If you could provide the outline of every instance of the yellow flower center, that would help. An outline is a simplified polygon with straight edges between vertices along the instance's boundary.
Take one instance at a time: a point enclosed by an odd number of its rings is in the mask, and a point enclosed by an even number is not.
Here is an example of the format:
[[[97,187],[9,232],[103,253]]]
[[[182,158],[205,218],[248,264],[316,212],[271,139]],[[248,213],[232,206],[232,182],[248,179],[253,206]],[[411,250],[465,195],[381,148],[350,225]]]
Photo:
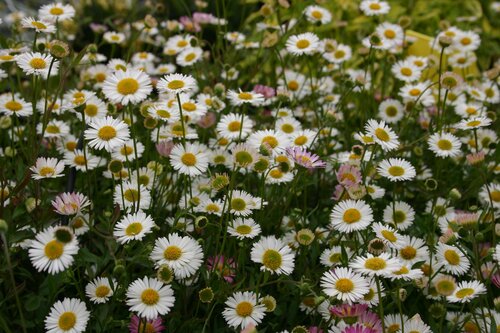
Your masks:
[[[397,108],[393,106],[390,106],[385,109],[385,113],[390,117],[393,117],[397,115],[398,111],[398,109]]]
[[[137,235],[142,231],[143,227],[141,223],[139,222],[135,222],[130,224],[129,224],[126,229],[125,232],[127,236],[133,236]]]
[[[184,153],[181,158],[182,163],[187,166],[193,166],[195,165],[197,160],[195,155],[192,153]]]
[[[92,104],[87,104],[85,107],[84,111],[87,116],[92,117],[96,116],[98,112],[98,109],[96,105]]]
[[[444,296],[448,296],[452,294],[456,288],[456,286],[454,282],[450,280],[446,279],[445,279],[438,281],[436,284],[436,289],[439,294]]]
[[[296,47],[299,49],[304,49],[310,46],[310,41],[306,39],[301,39],[296,42]]]
[[[77,318],[74,312],[65,312],[60,315],[58,322],[58,325],[60,329],[64,331],[68,331],[72,329],[75,326]]]
[[[219,212],[220,210],[219,206],[215,204],[208,204],[205,208],[206,211],[211,212]]]
[[[492,200],[492,201],[496,202],[500,202],[500,191],[496,190],[492,191],[490,193]]]
[[[130,146],[123,146],[120,150],[121,155],[127,156],[133,153],[133,148]]]
[[[453,250],[446,250],[444,253],[444,257],[449,264],[454,266],[459,265],[460,261],[460,256]]]
[[[300,146],[305,144],[306,142],[307,144],[307,137],[302,135],[303,136],[299,136],[294,140],[294,144]]]
[[[285,133],[289,134],[293,132],[294,131],[294,127],[290,124],[284,124],[281,126],[281,130]]]
[[[456,292],[455,296],[458,298],[462,299],[468,296],[470,296],[474,294],[474,289],[470,288],[463,288]]]
[[[182,249],[177,246],[173,245],[169,245],[164,251],[164,258],[167,260],[174,261],[172,260],[177,260],[181,257],[182,253]]]
[[[395,31],[391,30],[392,29],[388,29],[384,31],[384,36],[389,39],[393,39],[397,36],[396,35]]]
[[[54,7],[50,9],[50,14],[57,16],[61,15],[65,12],[64,11],[62,8],[58,7]]]
[[[241,317],[247,317],[251,315],[253,311],[253,306],[250,302],[246,301],[242,301],[237,305],[235,310],[236,310],[237,315]]]
[[[129,202],[136,202],[139,198],[139,194],[137,190],[135,189],[127,189],[124,193],[124,195],[123,195],[126,201],[127,200]]]
[[[171,80],[167,85],[168,89],[175,90],[177,90],[183,88],[185,85],[184,81],[180,80]]]
[[[196,58],[196,54],[194,53],[188,53],[190,54],[186,55],[185,60],[186,62],[190,62],[194,60]]]
[[[404,175],[405,171],[404,168],[403,168],[399,166],[392,166],[388,169],[388,173],[392,176],[397,177]]]
[[[241,123],[238,121],[233,121],[229,123],[227,127],[229,131],[234,132],[236,132],[240,130]]]
[[[415,97],[419,95],[420,95],[421,92],[420,89],[414,88],[410,90],[409,93],[410,95]]]
[[[370,9],[375,10],[379,10],[381,9],[381,5],[378,3],[371,3],[369,6]]]
[[[408,268],[405,266],[404,266],[399,269],[399,270],[392,272],[396,275],[401,275],[408,274],[409,272]]]
[[[101,298],[105,297],[109,294],[110,290],[111,289],[107,286],[105,285],[101,285],[96,288],[95,293],[96,297]]]
[[[249,152],[245,151],[240,151],[235,154],[235,161],[242,166],[246,166],[250,164],[254,161],[253,157]]]
[[[467,126],[471,127],[475,127],[480,125],[481,123],[481,121],[477,120],[473,120],[475,121],[471,121],[466,124]]]
[[[239,198],[233,198],[231,201],[231,209],[232,209],[236,211],[241,211],[245,210],[246,206],[246,202],[243,199]]]
[[[82,166],[84,166],[86,164],[86,160],[84,156],[82,155],[76,155],[73,160],[75,164]]]
[[[55,169],[51,167],[47,166],[40,168],[39,174],[43,177],[51,176],[55,173]]]
[[[437,142],[437,144],[438,148],[442,150],[446,150],[448,151],[452,149],[452,144],[450,140],[444,139],[442,139]]]
[[[410,260],[416,257],[417,252],[415,248],[411,246],[407,246],[400,250],[400,254],[402,258],[406,260]]]
[[[392,243],[396,242],[397,240],[397,238],[394,233],[388,230],[382,230],[381,233],[383,237]]]
[[[117,132],[115,128],[111,126],[107,125],[105,125],[99,129],[97,134],[100,139],[106,141],[108,141],[116,137],[117,136]]]
[[[157,304],[160,298],[160,297],[159,293],[155,290],[151,288],[146,288],[141,294],[141,299],[144,304],[149,305],[153,305]]]
[[[177,42],[177,46],[182,48],[183,47],[187,46],[188,44],[189,43],[185,40],[181,40]]]
[[[253,97],[251,93],[245,92],[241,92],[238,94],[238,98],[242,100],[252,100],[252,96]]]
[[[244,235],[250,234],[252,230],[252,228],[250,226],[246,225],[240,225],[235,229],[237,232],[238,233]]]
[[[460,42],[461,42],[462,45],[468,45],[472,43],[472,41],[469,37],[465,37],[463,38],[462,38]]]
[[[400,69],[400,71],[402,75],[407,76],[411,76],[412,74],[412,70],[410,68],[404,67]]]
[[[358,222],[361,218],[361,214],[358,209],[352,208],[350,208],[346,210],[343,215],[343,221],[346,223],[350,224]]]
[[[8,61],[13,59],[14,57],[14,56],[6,54],[4,55],[0,55],[0,60],[4,61]]]
[[[368,258],[365,262],[364,267],[367,269],[371,270],[376,271],[384,269],[387,265],[385,260],[381,258],[377,257],[372,257],[374,258]]]
[[[335,284],[335,288],[342,293],[347,293],[351,292],[354,288],[354,284],[353,283],[350,279],[346,278],[341,278],[337,280]]]
[[[338,50],[334,52],[334,57],[337,59],[343,59],[341,58],[345,57],[346,53],[342,50]]]
[[[156,110],[156,114],[162,118],[171,118],[171,114],[166,110],[160,109],[158,110]]]
[[[296,91],[299,89],[299,83],[297,81],[293,80],[294,81],[289,81],[287,85],[289,90]]]
[[[41,22],[37,21],[33,21],[32,20],[31,25],[37,29],[42,30],[47,28],[47,26]]]
[[[42,69],[46,68],[46,61],[42,58],[32,58],[30,61],[30,66],[35,69]]]
[[[196,110],[196,104],[195,104],[191,102],[186,102],[182,104],[182,109],[186,111],[191,112]]]
[[[98,82],[104,82],[104,81],[106,78],[107,77],[105,73],[97,73],[96,75],[95,73],[94,79]]]
[[[472,107],[469,107],[465,110],[467,114],[471,115],[475,115],[477,113],[477,109]]]
[[[124,95],[128,95],[133,94],[139,89],[139,84],[137,80],[133,78],[125,78],[121,80],[120,80],[117,85],[117,90],[120,94]]]
[[[315,10],[311,12],[311,16],[318,20],[319,20],[323,17],[323,13],[317,10]]]
[[[271,170],[269,174],[272,178],[277,179],[279,179],[283,177],[283,174],[279,169],[275,168],[276,169]]]
[[[77,146],[77,142],[71,141],[70,141],[65,144],[67,150],[69,151],[73,151],[75,150]]]
[[[63,254],[64,244],[56,240],[52,240],[46,244],[44,250],[45,256],[49,258],[50,260],[54,260],[60,258]]]
[[[278,141],[275,137],[271,136],[267,136],[263,138],[261,142],[264,144],[265,143],[267,143],[272,148],[276,148],[278,145]]]
[[[282,262],[282,258],[281,254],[277,251],[272,249],[267,249],[264,253],[262,257],[262,262],[264,266],[272,270],[276,270],[281,267]]]
[[[384,142],[386,142],[390,141],[390,137],[387,131],[386,131],[382,128],[377,128],[375,131],[375,136],[380,140]]]

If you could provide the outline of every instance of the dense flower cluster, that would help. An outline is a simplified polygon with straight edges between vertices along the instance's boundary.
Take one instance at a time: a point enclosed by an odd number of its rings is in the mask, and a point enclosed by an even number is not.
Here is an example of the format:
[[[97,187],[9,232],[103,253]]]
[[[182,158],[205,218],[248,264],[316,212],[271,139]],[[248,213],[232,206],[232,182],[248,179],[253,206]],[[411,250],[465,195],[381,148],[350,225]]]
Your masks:
[[[178,1],[155,5],[139,2],[136,9],[111,1],[80,1],[77,6],[55,2],[29,13],[11,12],[2,19],[1,27],[10,31],[9,38],[0,38],[0,239],[6,255],[1,261],[3,303],[0,313],[13,320],[0,320],[0,331],[93,332],[278,332],[369,333],[494,332],[500,331],[500,301],[499,238],[500,195],[497,115],[500,103],[500,61],[483,56],[497,30],[485,22],[481,26],[462,16],[436,10],[450,20],[431,27],[434,36],[420,35],[411,15],[419,7],[382,0],[302,1],[274,0],[241,2],[242,10],[226,2]],[[500,13],[499,2],[492,2],[486,12]],[[243,15],[239,27],[232,19]]]

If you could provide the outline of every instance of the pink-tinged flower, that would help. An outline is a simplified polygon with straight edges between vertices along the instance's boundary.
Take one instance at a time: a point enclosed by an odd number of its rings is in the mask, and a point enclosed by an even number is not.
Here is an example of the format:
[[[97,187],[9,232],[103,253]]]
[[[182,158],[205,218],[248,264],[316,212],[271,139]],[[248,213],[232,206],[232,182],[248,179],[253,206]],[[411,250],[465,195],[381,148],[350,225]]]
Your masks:
[[[157,333],[164,332],[162,331],[166,328],[163,324],[163,321],[161,317],[157,317],[156,319],[149,321],[146,322],[146,326],[144,329],[144,323],[138,316],[134,315],[133,315],[131,319],[131,321],[129,325],[130,333],[140,333],[144,332],[153,333]]]
[[[198,24],[211,24],[217,22],[218,20],[216,17],[209,13],[198,12],[194,12],[192,16],[193,21]]]
[[[484,161],[485,157],[485,155],[484,151],[481,151],[477,153],[473,153],[466,155],[467,162],[471,165],[475,165],[480,163]]]
[[[366,311],[366,312],[360,315],[358,319],[358,323],[362,324],[363,326],[372,330],[376,333],[381,333],[382,331],[382,326],[381,321],[378,315],[370,311]]]
[[[214,125],[216,121],[216,116],[214,112],[208,112],[196,123],[202,128],[208,128]]]
[[[340,304],[342,305],[333,306],[329,309],[331,314],[337,317],[342,318],[349,318],[358,317],[360,316],[367,311],[369,305],[365,304],[351,304],[353,305],[345,304]]]
[[[500,288],[500,273],[496,273],[492,276],[491,280],[492,278],[492,283],[498,288]]]
[[[308,328],[308,332],[311,333],[322,333],[324,332],[321,328],[314,326],[312,326]]]
[[[186,16],[182,16],[179,20],[180,22],[184,27],[187,31],[196,32],[200,32],[201,30],[201,26],[196,22],[190,18]]]
[[[90,23],[90,29],[95,33],[103,33],[107,31],[108,30],[107,26],[102,24],[96,23],[92,22],[94,23]]]
[[[335,186],[335,188],[333,196],[332,195],[333,200],[337,201],[341,201],[343,195],[347,193],[346,189],[341,185],[339,184]]]
[[[207,260],[207,267],[209,271],[215,270],[221,274],[225,281],[229,283],[233,283],[236,271],[237,264],[233,258],[229,257],[225,257],[222,255],[215,256],[210,256]]]
[[[244,329],[239,333],[255,333],[257,332],[256,327],[252,322],[251,324],[250,324]]]
[[[481,259],[487,256],[491,247],[491,243],[487,242],[483,242],[485,243],[479,243],[478,246],[478,251]]]
[[[309,152],[302,147],[289,147],[286,151],[287,155],[294,160],[294,162],[304,167],[309,169],[322,168],[326,168],[326,163],[318,158],[319,156]]]
[[[90,205],[88,198],[84,195],[80,193],[76,192],[70,193],[67,192],[59,194],[52,202],[52,205],[57,213],[61,215],[73,215],[81,213],[84,208]]]
[[[349,326],[342,330],[341,332],[344,333],[377,333],[377,331],[359,324],[354,325],[350,326]]]
[[[343,164],[336,173],[336,175],[338,182],[342,185],[346,187],[350,187],[354,185],[356,185],[360,183],[362,178],[361,173],[358,167],[354,166],[355,165]]]
[[[261,94],[267,99],[274,97],[276,94],[276,93],[275,89],[271,87],[258,84],[254,86],[253,91]]]
[[[174,146],[174,145],[173,141],[169,140],[162,140],[156,144],[156,149],[159,154],[164,157],[166,157],[170,156],[172,150]]]
[[[456,223],[460,225],[465,225],[474,224],[478,222],[480,214],[476,212],[458,211],[458,210],[454,213],[456,213],[455,218]]]

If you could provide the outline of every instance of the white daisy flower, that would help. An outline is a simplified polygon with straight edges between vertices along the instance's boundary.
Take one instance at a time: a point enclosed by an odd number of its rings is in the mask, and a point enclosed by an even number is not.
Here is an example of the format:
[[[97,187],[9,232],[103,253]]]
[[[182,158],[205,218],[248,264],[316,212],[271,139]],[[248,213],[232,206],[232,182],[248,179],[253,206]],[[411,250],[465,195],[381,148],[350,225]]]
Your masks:
[[[404,35],[403,29],[400,25],[387,22],[384,22],[376,27],[375,32],[382,40],[382,44],[388,44],[389,48],[401,45],[403,41]]]
[[[85,130],[84,134],[85,140],[90,140],[87,144],[91,147],[99,150],[104,149],[109,152],[110,152],[124,145],[130,136],[128,125],[124,121],[108,116],[104,118],[96,119],[89,124],[89,128]]]
[[[164,103],[157,103],[148,107],[148,114],[152,117],[159,120],[163,120],[170,124],[180,121],[180,113],[178,107],[169,107]]]
[[[240,292],[238,291],[228,298],[228,299],[225,303],[226,307],[222,313],[223,316],[229,326],[235,328],[241,327],[243,329],[250,325],[257,325],[261,322],[265,315],[266,307],[258,301],[255,293],[251,292]]]
[[[155,241],[155,245],[150,256],[157,267],[166,264],[173,270],[176,278],[179,279],[184,279],[193,276],[203,263],[203,250],[196,240],[188,236],[182,237],[175,233],[167,236],[159,238]]]
[[[437,248],[436,259],[438,263],[442,266],[443,271],[451,274],[458,275],[462,275],[468,272],[470,267],[470,263],[466,256],[456,247],[441,243],[438,243]]]
[[[411,226],[414,220],[415,216],[415,212],[413,208],[405,202],[401,201],[397,201],[386,206],[383,213],[383,219],[385,223],[395,226],[397,230],[403,231],[407,229]]]
[[[64,163],[61,161],[59,161],[55,158],[38,158],[34,166],[29,169],[34,173],[31,175],[33,179],[38,180],[46,178],[56,178],[64,176],[63,172],[64,170]]]
[[[126,38],[124,34],[119,32],[112,31],[108,31],[103,34],[103,40],[111,44],[121,44],[125,39]]]
[[[429,251],[426,245],[425,241],[419,238],[403,235],[401,238],[403,244],[401,246],[398,250],[398,256],[399,260],[410,267],[414,264],[420,261],[425,261],[429,256]]]
[[[203,173],[207,170],[208,166],[208,155],[205,151],[204,153],[204,149],[201,145],[197,144],[186,143],[185,147],[181,144],[176,144],[173,148],[170,155],[170,162],[174,169],[179,171],[182,174],[193,176],[199,175]]]
[[[144,277],[143,279],[138,279],[131,283],[128,288],[126,293],[127,299],[127,304],[130,308],[130,310],[137,313],[141,317],[150,320],[156,319],[159,316],[169,313],[175,302],[174,293],[170,285],[165,285],[155,278]]]
[[[333,297],[345,303],[352,304],[356,302],[360,299],[369,291],[368,287],[369,287],[368,281],[361,275],[353,272],[350,268],[339,267],[329,271],[325,272],[321,278],[321,285],[324,293],[331,297]]]
[[[132,240],[140,240],[144,238],[144,236],[152,232],[151,228],[152,229],[155,224],[152,218],[141,211],[129,214],[125,216],[115,225],[113,235],[117,240],[120,244],[125,244]]]
[[[469,130],[488,126],[492,123],[491,119],[488,118],[484,116],[481,116],[477,117],[473,117],[466,119],[464,119],[457,124],[456,123],[455,128],[465,130]]]
[[[318,37],[314,33],[308,32],[301,34],[297,35],[293,35],[289,37],[286,43],[286,48],[288,52],[292,54],[297,56],[302,55],[309,55],[314,53],[318,50],[320,45],[320,41]]]
[[[261,208],[261,198],[254,197],[250,194],[244,191],[240,190],[234,190],[230,196],[230,200],[228,200],[229,204],[230,212],[237,216],[247,216],[251,214],[253,210]],[[266,204],[265,200],[262,204]]]
[[[404,332],[421,333],[432,333],[432,331],[430,327],[424,323],[418,314],[413,317],[405,322],[403,329],[404,329]]]
[[[402,240],[402,235],[400,234],[394,229],[392,227],[386,226],[381,223],[375,223],[372,225],[372,229],[375,233],[377,238],[381,239],[384,243],[390,247],[390,248],[397,249],[401,248],[404,244]]]
[[[247,142],[250,146],[258,150],[260,149],[262,145],[267,145],[275,154],[282,153],[290,146],[290,141],[287,135],[277,131],[273,130],[260,130],[251,134],[248,139]]]
[[[389,5],[386,1],[374,0],[363,0],[360,5],[360,9],[365,15],[370,16],[375,16],[387,14],[390,10],[390,6]]]
[[[76,333],[85,332],[90,315],[90,312],[88,311],[84,302],[75,298],[66,298],[62,301],[57,301],[52,307],[50,312],[45,319],[45,328],[48,333],[65,333],[63,332]]]
[[[227,98],[228,98],[231,104],[231,105],[238,106],[245,104],[249,104],[255,106],[259,105],[264,102],[264,97],[262,94],[251,91],[242,91],[240,90],[239,92],[232,90],[228,90],[227,94]]]
[[[201,48],[197,47],[191,48],[192,47],[188,48],[187,48],[182,51],[177,55],[176,60],[177,64],[182,67],[190,66],[197,62],[201,60],[203,55],[203,51]]]
[[[64,5],[58,2],[54,2],[51,4],[43,5],[39,10],[39,16],[42,20],[46,20],[52,22],[60,21],[61,22],[73,18],[75,14],[75,9],[70,5]]]
[[[457,137],[449,133],[435,133],[429,137],[428,141],[429,149],[434,152],[436,156],[443,158],[450,157],[454,157],[458,156],[461,152],[460,148],[462,143],[460,141]]]
[[[217,125],[216,129],[220,136],[229,140],[241,138],[242,139],[246,138],[252,131],[254,123],[249,117],[245,115],[241,115],[234,113],[230,113],[226,115],[223,115]]]
[[[113,288],[116,288],[117,284],[116,280],[112,278],[113,289],[111,285],[109,278],[103,277],[96,277],[93,281],[88,283],[85,289],[87,297],[89,297],[92,302],[98,304],[106,303],[113,294],[114,293]]]
[[[88,170],[92,170],[99,166],[101,159],[87,151],[84,154],[83,150],[77,149],[76,148],[72,151],[64,152],[64,163],[69,166],[74,168],[79,171],[85,172]]]
[[[148,209],[150,204],[151,199],[151,195],[149,190],[145,186],[141,184],[137,185],[136,180],[131,181],[124,181],[121,185],[117,184],[115,187],[114,199],[114,203],[120,206],[122,210],[125,210],[135,208],[135,210],[142,209]]]
[[[391,181],[399,181],[410,180],[416,177],[416,172],[414,168],[410,163],[403,159],[396,158],[392,158],[381,161],[376,170],[380,173],[380,175],[387,178]]]
[[[332,227],[336,230],[345,233],[366,229],[366,228],[373,220],[373,212],[371,207],[362,200],[349,200],[351,199],[342,201],[335,205],[330,216],[330,222]]]
[[[486,206],[493,205],[493,208],[498,209],[500,208],[500,184],[494,183],[490,183],[482,186],[480,191],[479,193],[479,197],[482,203]]]
[[[44,54],[37,52],[28,52],[17,55],[15,58],[17,64],[27,75],[31,75],[40,76],[45,79],[48,77],[50,68],[50,75],[52,76],[57,74],[59,66],[59,61],[55,60],[54,62],[52,56],[48,54]]]
[[[400,266],[400,263],[398,259],[392,257],[387,253],[383,253],[378,256],[374,256],[369,253],[365,256],[358,256],[351,262],[349,266],[355,270],[356,272],[370,276],[380,276],[387,277],[391,275],[393,271],[397,270]]]
[[[36,32],[41,33],[54,33],[56,29],[54,25],[48,21],[38,20],[32,17],[26,17],[22,19],[21,25],[23,28],[30,29],[34,29]]]
[[[313,5],[306,7],[303,12],[306,17],[307,20],[312,23],[317,23],[326,24],[330,22],[332,18],[332,16],[330,12],[326,9],[322,7],[314,5]]]
[[[166,75],[161,79],[158,82],[156,86],[160,92],[181,93],[181,92],[185,93],[192,92],[197,89],[197,83],[195,79],[191,75],[187,75],[176,73],[172,74]]]
[[[65,243],[58,240],[55,235],[56,227],[51,227],[38,233],[33,241],[31,242],[29,250],[29,256],[34,267],[39,271],[48,271],[49,274],[55,274],[65,270],[72,265],[74,258],[73,256],[79,251],[77,239],[73,236],[69,242]]]
[[[200,204],[199,204],[193,209],[197,212],[209,214],[213,214],[219,216],[221,216],[223,212],[224,204],[223,206],[223,201],[220,199],[204,199],[206,200],[201,200]]]
[[[112,151],[111,155],[113,159],[119,160],[123,162],[128,161],[134,161],[136,157],[141,158],[145,148],[141,142],[137,141],[135,142],[131,139],[127,140],[129,141],[124,142],[121,146],[117,147]]]
[[[398,137],[395,133],[390,127],[386,125],[384,121],[377,122],[377,121],[371,118],[365,126],[365,129],[368,135],[372,136],[376,143],[380,145],[384,151],[390,151],[396,149],[399,145],[399,141]]]
[[[94,96],[90,96],[85,102],[85,107],[83,108],[83,112],[85,115],[85,120],[87,123],[96,119],[104,118],[106,116],[107,112],[107,106],[105,102],[98,98]]]
[[[300,146],[305,148],[309,148],[313,143],[314,139],[318,136],[318,132],[308,129],[303,129],[305,130],[300,130],[294,133],[290,136],[291,146]]]
[[[282,241],[273,236],[269,236],[267,237],[261,237],[260,240],[253,244],[250,255],[253,262],[262,264],[260,268],[261,271],[269,271],[278,274],[290,275],[294,268],[294,254],[291,248]]]
[[[228,227],[227,231],[230,235],[242,240],[246,238],[250,239],[254,238],[261,233],[261,227],[251,218],[237,218],[232,221],[232,225]]]
[[[128,70],[115,72],[107,77],[102,86],[102,90],[107,99],[114,103],[121,103],[122,105],[137,104],[142,101],[145,100],[152,90],[151,80],[149,76],[142,71],[134,69],[126,69]]]
[[[419,67],[410,62],[406,60],[404,61],[398,61],[392,66],[391,70],[395,77],[400,80],[406,82],[411,82],[419,80],[422,73]]]
[[[379,111],[378,116],[385,122],[390,124],[394,124],[400,121],[404,116],[404,108],[403,104],[399,101],[394,99],[387,99],[382,102],[379,106]]]

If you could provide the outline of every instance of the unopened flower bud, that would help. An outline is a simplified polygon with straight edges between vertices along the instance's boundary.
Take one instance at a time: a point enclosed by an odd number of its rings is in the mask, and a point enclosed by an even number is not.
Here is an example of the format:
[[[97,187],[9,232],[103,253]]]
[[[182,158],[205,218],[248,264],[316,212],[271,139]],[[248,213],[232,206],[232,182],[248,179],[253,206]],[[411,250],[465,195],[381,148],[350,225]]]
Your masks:
[[[0,233],[6,233],[8,230],[8,226],[7,222],[3,219],[0,219]]]

